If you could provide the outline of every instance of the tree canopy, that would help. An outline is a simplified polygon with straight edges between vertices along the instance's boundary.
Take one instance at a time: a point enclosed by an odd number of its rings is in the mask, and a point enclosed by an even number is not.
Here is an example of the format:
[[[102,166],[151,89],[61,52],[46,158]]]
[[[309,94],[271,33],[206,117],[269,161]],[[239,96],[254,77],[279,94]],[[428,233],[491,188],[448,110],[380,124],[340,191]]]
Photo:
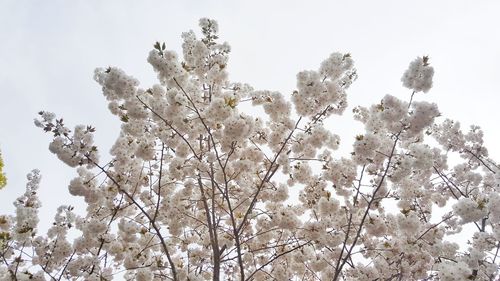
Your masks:
[[[40,172],[35,170],[29,174],[25,193],[15,201],[16,214],[0,216],[0,280],[110,280],[120,278],[129,280],[495,280],[498,274],[500,241],[500,167],[489,155],[483,143],[483,132],[476,125],[463,132],[459,122],[442,118],[436,103],[414,100],[415,95],[427,93],[432,88],[434,71],[428,56],[416,57],[401,77],[402,85],[410,90],[407,97],[383,96],[380,102],[369,107],[354,106],[353,119],[363,124],[364,131],[355,136],[350,155],[337,155],[341,138],[324,125],[330,116],[343,114],[348,104],[348,89],[358,78],[352,55],[334,52],[319,65],[318,69],[298,72],[295,92],[289,93],[253,89],[249,84],[229,82],[227,68],[230,45],[219,41],[217,21],[204,18],[200,20],[201,38],[191,31],[182,34],[182,56],[168,49],[165,43],[155,43],[147,58],[158,76],[158,84],[142,88],[138,80],[116,67],[96,68],[94,78],[101,86],[110,111],[121,124],[121,131],[110,151],[111,161],[101,162],[100,149],[94,143],[95,126],[79,125],[71,129],[52,112],[41,111],[34,124],[53,137],[48,149],[79,174],[68,185],[70,194],[84,198],[87,213],[83,216],[74,214],[74,206],[58,206],[53,224],[44,235],[38,232],[38,220]],[[457,235],[467,236],[470,242],[465,245],[453,241]]]

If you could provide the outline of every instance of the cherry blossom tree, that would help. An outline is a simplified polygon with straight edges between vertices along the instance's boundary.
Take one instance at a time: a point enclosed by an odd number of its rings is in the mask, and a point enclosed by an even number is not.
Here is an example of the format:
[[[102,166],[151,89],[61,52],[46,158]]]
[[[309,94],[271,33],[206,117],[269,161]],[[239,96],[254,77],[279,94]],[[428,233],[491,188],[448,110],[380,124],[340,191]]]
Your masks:
[[[229,82],[226,70],[230,46],[218,41],[218,24],[211,19],[200,19],[201,39],[192,31],[183,33],[182,57],[157,42],[147,59],[158,75],[159,84],[141,89],[137,80],[115,67],[95,69],[95,79],[101,86],[110,111],[121,123],[121,132],[110,151],[111,161],[101,162],[93,139],[95,127],[78,125],[72,130],[52,113],[41,111],[35,124],[53,137],[48,149],[78,173],[68,186],[70,194],[84,198],[86,215],[75,215],[73,206],[60,206],[46,234],[39,234],[37,226],[40,203],[36,195],[41,175],[36,169],[29,174],[25,193],[15,201],[16,214],[0,216],[0,280],[242,280],[497,280],[500,242],[500,166],[490,158],[483,144],[483,133],[477,125],[464,132],[458,122],[441,118],[436,104],[412,99],[430,90],[434,71],[427,56],[415,58],[402,78],[402,85],[410,89],[407,97],[384,96],[377,105],[353,108],[354,119],[364,124],[364,131],[355,137],[351,154],[341,157],[334,154],[341,139],[324,126],[328,116],[343,114],[347,106],[347,91],[357,76],[351,54],[332,53],[317,69],[298,73],[296,90],[290,94],[254,89],[246,84]],[[457,235],[469,237],[467,245],[453,242]]]

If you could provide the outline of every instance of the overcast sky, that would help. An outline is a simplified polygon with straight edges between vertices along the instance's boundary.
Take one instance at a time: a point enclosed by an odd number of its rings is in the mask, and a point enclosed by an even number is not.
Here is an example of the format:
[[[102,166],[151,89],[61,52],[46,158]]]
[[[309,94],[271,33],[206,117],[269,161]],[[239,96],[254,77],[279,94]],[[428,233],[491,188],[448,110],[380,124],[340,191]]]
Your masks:
[[[0,213],[11,213],[13,209],[11,202],[24,191],[25,174],[37,167],[43,174],[40,195],[44,207],[42,213],[44,223],[49,222],[59,204],[78,204],[78,200],[68,196],[67,185],[76,172],[60,162],[47,150],[50,137],[33,126],[33,119],[39,110],[53,111],[65,119],[68,125],[91,124],[97,127],[96,139],[102,154],[106,153],[118,135],[119,124],[109,112],[100,88],[92,79],[94,67],[117,66],[139,79],[145,89],[156,82],[152,68],[145,60],[155,41],[164,41],[169,49],[180,51],[180,34],[190,29],[197,31],[199,17],[210,17],[219,21],[221,39],[232,46],[229,69],[231,81],[247,82],[257,89],[279,90],[287,96],[295,89],[295,73],[305,69],[316,69],[321,61],[336,51],[352,53],[360,77],[349,91],[350,109],[354,105],[369,105],[380,100],[387,93],[406,100],[411,92],[401,86],[400,78],[410,61],[418,56],[429,55],[431,64],[435,67],[434,89],[415,98],[437,102],[443,116],[458,120],[464,125],[477,124],[484,128],[486,142],[493,158],[500,159],[499,126],[500,119],[498,82],[500,75],[500,1],[215,1],[99,1],[95,0],[75,1],[0,0],[0,143],[9,184],[0,194]],[[342,118],[332,118],[329,124],[338,134],[350,136],[355,131],[361,132],[361,127],[350,120],[352,116],[349,109]],[[343,141],[349,147],[352,137]]]

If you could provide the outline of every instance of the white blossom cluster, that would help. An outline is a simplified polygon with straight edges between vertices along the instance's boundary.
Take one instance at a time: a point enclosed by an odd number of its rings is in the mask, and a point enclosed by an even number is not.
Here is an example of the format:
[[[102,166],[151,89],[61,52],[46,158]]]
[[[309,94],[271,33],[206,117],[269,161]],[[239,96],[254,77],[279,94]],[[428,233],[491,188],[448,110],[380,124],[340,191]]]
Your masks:
[[[15,215],[15,224],[13,228],[13,238],[20,243],[29,243],[31,236],[36,233],[38,221],[38,209],[42,206],[37,196],[37,191],[39,187],[41,176],[39,170],[34,170],[27,175],[28,182],[26,186],[26,190],[23,196],[19,197],[14,203],[16,208]]]
[[[182,34],[182,56],[157,41],[147,59],[158,76],[158,84],[143,88],[136,79],[115,67],[96,69],[94,78],[101,86],[110,111],[121,123],[121,131],[111,149],[109,162],[100,164],[93,140],[94,127],[79,125],[72,132],[52,113],[42,112],[34,124],[54,136],[48,149],[78,173],[68,186],[69,194],[82,197],[86,205],[84,215],[77,215],[71,206],[60,206],[46,235],[37,232],[39,202],[36,194],[40,178],[37,170],[30,174],[26,193],[15,202],[16,214],[0,216],[0,280],[193,280],[497,280],[500,261],[500,166],[487,155],[482,132],[476,125],[464,134],[457,121],[441,120],[438,105],[416,99],[419,91],[427,92],[432,86],[433,69],[427,57],[416,58],[402,77],[403,85],[413,90],[407,97],[385,96],[375,105],[354,107],[354,119],[363,123],[364,129],[354,137],[351,153],[342,157],[335,152],[340,144],[340,137],[325,127],[328,115],[343,113],[347,106],[347,90],[357,76],[350,54],[332,53],[317,70],[300,72],[297,76],[297,90],[290,94],[254,89],[248,84],[229,82],[227,70],[230,46],[219,42],[217,21],[205,18],[200,20],[201,38],[192,31]],[[468,245],[459,245],[452,239],[458,234],[470,236]],[[447,160],[456,153],[458,161]]]
[[[53,141],[49,144],[49,150],[58,157],[61,161],[70,166],[73,167],[84,165],[91,166],[98,162],[98,158],[99,158],[96,145],[94,147],[93,132],[96,130],[90,126],[79,125],[75,127],[73,135],[70,135],[71,130],[65,126],[62,119],[55,119],[55,114],[43,111],[39,113],[41,119],[35,119],[35,125],[43,129],[44,131],[53,133],[54,137]]]
[[[464,223],[480,221],[483,218],[487,216],[487,210],[485,205],[484,207],[484,203],[480,205],[471,198],[466,197],[459,200],[453,207],[454,213],[461,218]]]
[[[4,261],[17,259],[17,263],[5,263],[0,268],[0,280],[30,280],[33,278],[36,280],[45,280],[43,271],[40,270],[33,274],[23,270],[18,270],[21,267],[31,266],[22,257],[18,252],[17,249],[36,247],[36,242],[33,241],[33,237],[37,234],[37,230],[39,220],[38,215],[38,210],[41,206],[37,194],[40,183],[41,177],[39,170],[32,170],[27,176],[26,192],[13,203],[16,208],[14,216],[0,216],[0,244],[1,256]],[[10,273],[19,271],[15,279]]]
[[[432,86],[432,80],[434,73],[434,69],[429,64],[429,59],[426,55],[422,57],[418,57],[410,63],[409,67],[404,73],[401,79],[404,86],[417,92],[421,91],[425,93],[429,91]]]
[[[468,277],[470,277],[472,273],[468,266],[463,262],[458,262],[444,261],[438,265],[439,271],[439,280],[448,281],[463,281],[472,280]]]
[[[298,90],[292,96],[292,101],[298,114],[302,116],[312,116],[316,114],[322,114],[327,116],[333,113],[340,114],[346,109],[347,103],[345,90],[352,84],[356,77],[356,72],[353,66],[353,61],[350,54],[332,53],[329,58],[322,62],[318,71],[302,71],[297,76],[297,86]],[[321,111],[327,111],[324,113]]]

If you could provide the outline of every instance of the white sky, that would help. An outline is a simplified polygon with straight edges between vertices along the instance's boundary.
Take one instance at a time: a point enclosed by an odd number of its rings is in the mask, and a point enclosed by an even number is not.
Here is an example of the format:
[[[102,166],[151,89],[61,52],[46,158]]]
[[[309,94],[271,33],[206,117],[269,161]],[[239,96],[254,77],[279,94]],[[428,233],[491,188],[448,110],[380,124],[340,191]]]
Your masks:
[[[295,87],[295,73],[305,69],[315,69],[332,51],[350,52],[355,60],[359,77],[349,92],[350,107],[343,118],[332,118],[329,122],[335,132],[349,137],[343,140],[347,150],[352,142],[351,134],[362,131],[359,125],[350,120],[352,105],[369,105],[380,100],[386,93],[408,99],[410,92],[401,86],[400,77],[408,65],[416,56],[429,55],[435,68],[434,89],[415,98],[437,102],[443,115],[460,121],[464,125],[477,124],[484,128],[486,141],[493,158],[500,159],[499,130],[500,113],[497,81],[500,76],[500,1],[279,1],[123,1],[76,0],[72,1],[0,0],[0,143],[9,184],[0,194],[0,214],[13,212],[12,201],[24,192],[25,176],[32,168],[39,168],[43,174],[40,196],[43,204],[42,221],[48,224],[59,204],[77,204],[79,200],[68,196],[67,185],[76,172],[60,162],[47,150],[50,137],[32,124],[38,110],[52,111],[65,118],[67,125],[91,124],[97,127],[96,139],[102,154],[107,152],[118,134],[119,123],[109,112],[99,86],[92,79],[94,67],[118,66],[141,81],[144,89],[156,82],[152,68],[146,61],[147,54],[155,41],[165,41],[168,48],[180,51],[180,33],[191,29],[197,31],[198,18],[209,17],[219,21],[221,40],[229,42],[232,47],[229,69],[231,81],[248,82],[257,89],[280,90],[287,96]]]

